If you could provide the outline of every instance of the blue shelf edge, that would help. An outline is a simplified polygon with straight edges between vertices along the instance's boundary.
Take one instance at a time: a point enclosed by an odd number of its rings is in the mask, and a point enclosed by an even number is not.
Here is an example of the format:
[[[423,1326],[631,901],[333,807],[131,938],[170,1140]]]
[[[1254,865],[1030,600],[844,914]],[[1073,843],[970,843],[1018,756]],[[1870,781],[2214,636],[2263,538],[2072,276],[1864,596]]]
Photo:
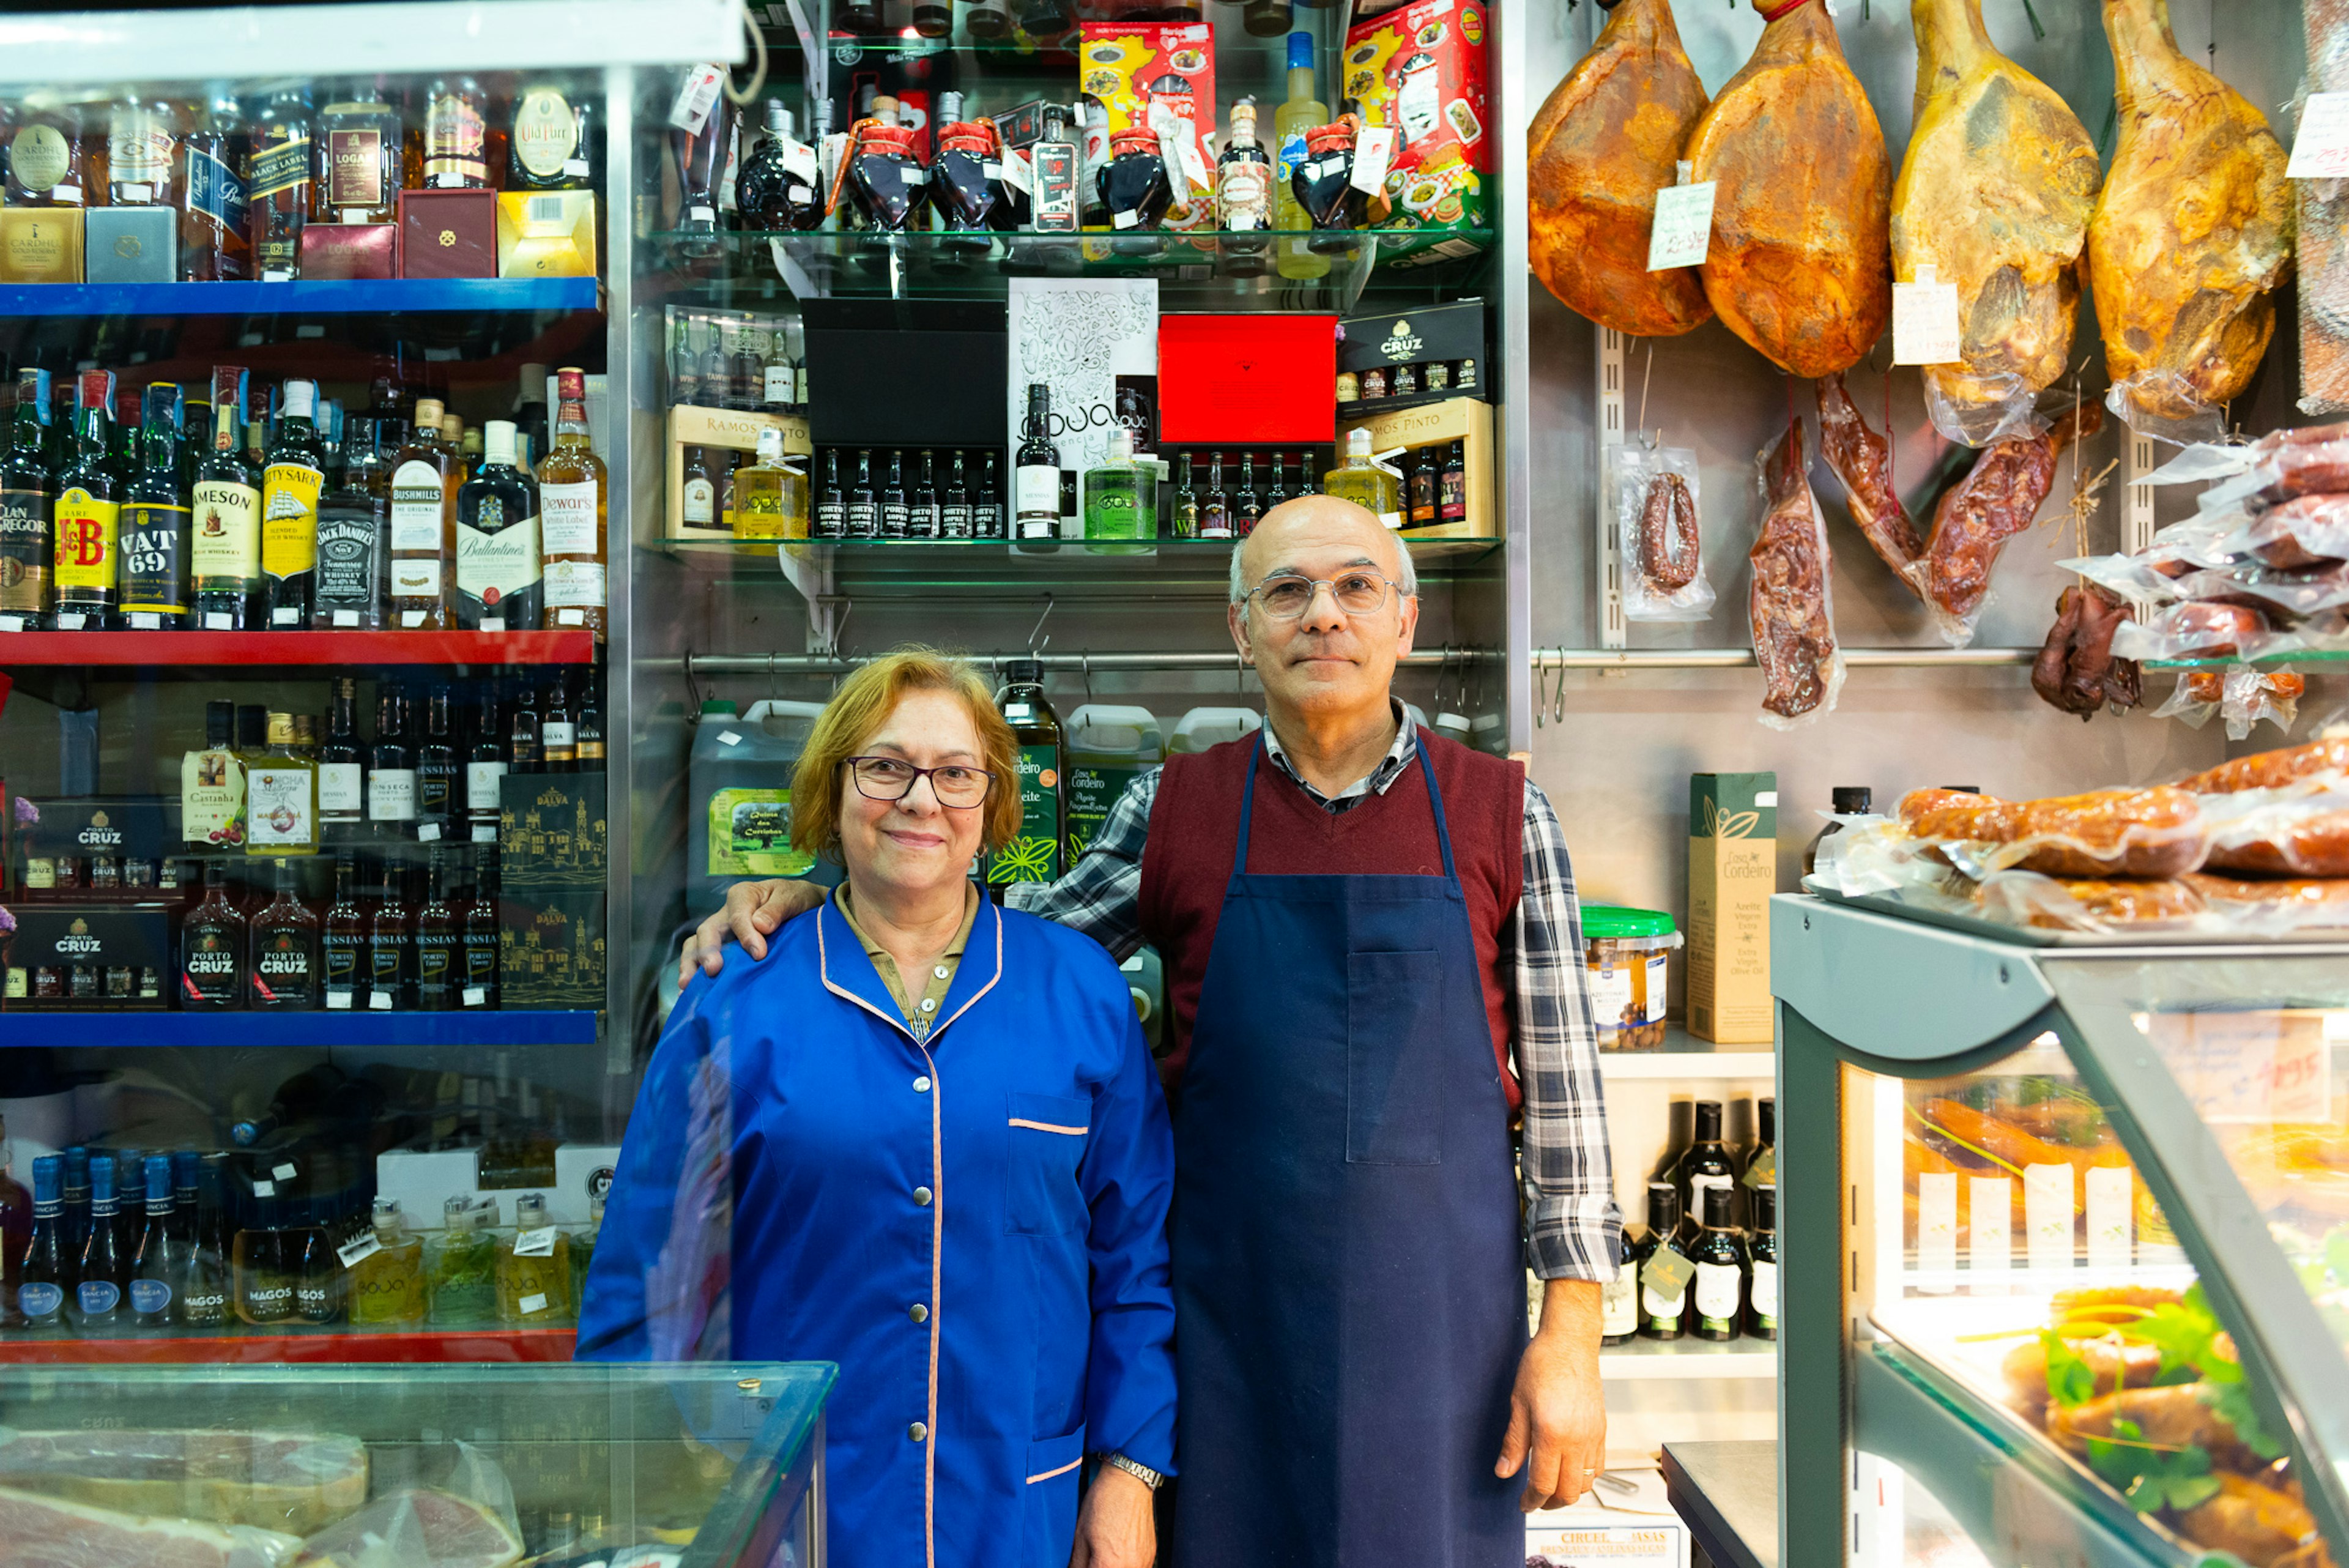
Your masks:
[[[0,317],[233,316],[421,312],[550,311],[593,309],[598,306],[599,284],[595,277],[325,280],[269,283],[264,282],[0,285]]]
[[[191,1012],[108,1011],[0,1012],[0,1049],[38,1047],[249,1047],[480,1044],[591,1044],[596,1042],[598,1013],[592,1010],[517,1012],[352,1013],[249,1012]]]

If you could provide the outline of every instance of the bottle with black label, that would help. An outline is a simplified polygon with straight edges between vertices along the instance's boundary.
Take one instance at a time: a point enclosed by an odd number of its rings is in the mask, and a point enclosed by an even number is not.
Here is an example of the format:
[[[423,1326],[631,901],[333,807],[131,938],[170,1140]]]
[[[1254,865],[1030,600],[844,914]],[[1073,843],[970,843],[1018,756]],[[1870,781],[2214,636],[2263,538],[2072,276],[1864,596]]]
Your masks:
[[[971,536],[978,539],[1000,540],[1007,538],[1007,519],[997,451],[990,449],[984,452],[981,480],[971,494]]]
[[[422,1011],[443,1011],[458,1009],[463,974],[458,914],[450,898],[448,868],[440,850],[430,851],[428,896],[414,916],[417,1006]]]
[[[1703,1188],[1703,1223],[1691,1255],[1695,1268],[1693,1334],[1703,1340],[1725,1341],[1736,1338],[1744,1313],[1744,1252],[1733,1222],[1733,1189],[1726,1187]]]
[[[318,917],[300,901],[292,860],[279,857],[274,864],[274,892],[272,902],[253,918],[251,946],[253,960],[251,989],[254,1006],[259,1010],[307,1011],[318,1007],[322,990],[321,923]]]
[[[313,131],[310,90],[306,85],[286,85],[273,93],[252,120],[249,147],[248,230],[254,264],[262,282],[289,281],[300,275],[300,234],[309,213],[313,179]]]
[[[313,422],[316,408],[316,384],[305,379],[286,380],[275,440],[263,470],[261,494],[261,560],[268,599],[268,626],[274,629],[296,629],[309,626],[316,580],[319,504],[325,483],[325,455]]]
[[[529,475],[516,464],[515,427],[510,421],[490,421],[484,428],[483,462],[457,491],[457,622],[463,629],[498,631],[539,628],[543,608],[543,576],[536,488]]]
[[[495,846],[486,846],[473,849],[471,888],[463,911],[460,940],[464,969],[459,1003],[463,1010],[496,1010],[499,1005],[499,973],[501,936]]]
[[[323,1001],[328,1011],[350,1011],[363,1008],[366,987],[366,914],[357,896],[357,873],[354,857],[347,853],[336,857],[332,901],[326,911],[323,931]]]
[[[554,774],[567,774],[576,771],[576,725],[564,681],[559,677],[548,686],[540,729],[540,750],[543,771]]]
[[[1648,1187],[1648,1231],[1633,1254],[1639,1272],[1639,1334],[1643,1338],[1672,1341],[1682,1336],[1689,1286],[1693,1278],[1693,1264],[1674,1237],[1681,1221],[1679,1189],[1670,1181],[1651,1181]]]
[[[893,450],[889,454],[887,478],[879,493],[879,526],[881,538],[901,540],[909,536],[911,514],[904,469],[904,452]]]
[[[456,826],[460,812],[458,796],[461,774],[452,730],[450,687],[435,684],[429,695],[425,736],[415,755],[415,836],[419,842],[433,843],[456,836]]]
[[[584,676],[581,691],[575,709],[575,771],[584,774],[600,774],[605,771],[606,747],[601,715],[595,672],[591,670]]]
[[[925,449],[919,454],[919,464],[908,499],[906,536],[917,540],[936,540],[942,536],[941,504],[936,480],[935,452]]]
[[[881,509],[873,472],[873,455],[870,450],[862,449],[857,452],[854,483],[848,492],[843,510],[843,537],[853,539],[869,539],[880,536]]]
[[[340,482],[319,504],[316,583],[312,626],[324,629],[377,629],[386,625],[386,598],[389,576],[390,501],[388,466],[378,448],[376,421],[359,417],[347,421],[345,448],[347,458]]]
[[[823,482],[816,495],[812,516],[812,538],[834,539],[845,536],[846,498],[841,485],[840,457],[837,449],[828,449],[824,456]]]
[[[498,726],[498,705],[493,690],[483,688],[475,715],[473,741],[465,769],[466,816],[471,842],[496,844],[502,812],[502,783],[509,766]]]
[[[245,918],[228,898],[226,871],[214,867],[207,878],[204,898],[184,918],[181,933],[181,1008],[188,1011],[241,1009],[244,1007],[248,928]]]
[[[257,472],[243,459],[240,406],[245,373],[242,368],[218,367],[214,375],[214,404],[208,447],[197,463],[192,490],[191,561],[197,628],[207,630],[241,630],[254,628],[264,618],[261,564],[260,495]]]
[[[182,393],[178,384],[158,382],[147,387],[142,402],[141,466],[127,486],[119,523],[121,610],[125,625],[135,630],[182,629],[188,624],[190,511],[181,480],[179,444]]]
[[[947,539],[961,540],[973,538],[968,478],[965,453],[958,450],[952,453],[947,483],[938,499],[936,536]]]
[[[1225,486],[1222,452],[1211,452],[1208,488],[1200,511],[1198,537],[1227,540],[1233,537],[1234,517],[1230,496]]]
[[[509,722],[505,758],[512,773],[532,773],[541,771],[543,765],[540,716],[535,690],[525,683],[517,695]]]
[[[415,929],[408,905],[408,868],[391,861],[384,865],[385,894],[367,919],[367,1009],[372,1012],[413,1010],[416,1004]]]
[[[1028,391],[1028,412],[1022,429],[1022,440],[1015,457],[1015,535],[1023,542],[1057,539],[1061,527],[1061,463],[1057,448],[1050,439],[1050,404],[1049,385],[1031,382]]]
[[[376,736],[367,784],[367,818],[371,828],[380,836],[409,837],[417,813],[415,761],[406,739],[405,699],[395,687],[378,691]]]
[[[333,682],[334,694],[327,721],[327,732],[318,758],[318,801],[322,835],[327,842],[356,837],[365,821],[364,754],[356,732],[356,679],[337,676]]]
[[[0,464],[0,631],[39,630],[48,627],[53,569],[55,481],[49,462],[50,385],[48,371],[27,369],[19,375],[8,452]]]

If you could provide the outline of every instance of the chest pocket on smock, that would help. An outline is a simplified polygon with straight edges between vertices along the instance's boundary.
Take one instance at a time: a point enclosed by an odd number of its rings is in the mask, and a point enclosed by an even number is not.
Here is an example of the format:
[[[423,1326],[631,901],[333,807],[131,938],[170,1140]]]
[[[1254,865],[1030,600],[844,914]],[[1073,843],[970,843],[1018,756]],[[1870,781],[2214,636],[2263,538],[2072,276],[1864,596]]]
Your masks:
[[[1085,1221],[1086,1207],[1077,1173],[1090,1128],[1090,1099],[1014,1091],[1008,1093],[1008,1148],[1006,1168],[1006,1230],[1012,1234],[1062,1235],[1074,1231]]]

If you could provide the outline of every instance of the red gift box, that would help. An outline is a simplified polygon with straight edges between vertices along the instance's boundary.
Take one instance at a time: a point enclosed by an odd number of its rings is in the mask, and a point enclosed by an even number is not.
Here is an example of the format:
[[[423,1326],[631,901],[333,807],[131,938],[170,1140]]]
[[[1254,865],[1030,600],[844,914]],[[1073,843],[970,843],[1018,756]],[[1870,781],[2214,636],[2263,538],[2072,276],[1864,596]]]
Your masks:
[[[402,191],[398,199],[399,275],[410,278],[494,278],[497,275],[496,226],[496,192],[484,189]]]
[[[388,279],[397,275],[397,243],[398,232],[397,224],[321,223],[305,223],[300,241],[301,277],[316,280]]]
[[[1338,317],[1330,315],[1184,315],[1163,316],[1158,325],[1160,440],[1164,446],[1215,442],[1234,444],[1328,443],[1334,440]]]

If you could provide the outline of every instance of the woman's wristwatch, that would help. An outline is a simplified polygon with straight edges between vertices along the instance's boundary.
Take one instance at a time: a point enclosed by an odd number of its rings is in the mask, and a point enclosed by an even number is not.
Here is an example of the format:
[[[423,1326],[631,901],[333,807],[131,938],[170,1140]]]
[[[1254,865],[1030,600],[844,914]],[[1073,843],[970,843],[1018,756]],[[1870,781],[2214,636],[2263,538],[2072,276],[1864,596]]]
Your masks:
[[[1111,1452],[1096,1456],[1102,1465],[1119,1469],[1138,1480],[1154,1492],[1163,1487],[1166,1479],[1164,1474],[1130,1459],[1121,1453]]]

